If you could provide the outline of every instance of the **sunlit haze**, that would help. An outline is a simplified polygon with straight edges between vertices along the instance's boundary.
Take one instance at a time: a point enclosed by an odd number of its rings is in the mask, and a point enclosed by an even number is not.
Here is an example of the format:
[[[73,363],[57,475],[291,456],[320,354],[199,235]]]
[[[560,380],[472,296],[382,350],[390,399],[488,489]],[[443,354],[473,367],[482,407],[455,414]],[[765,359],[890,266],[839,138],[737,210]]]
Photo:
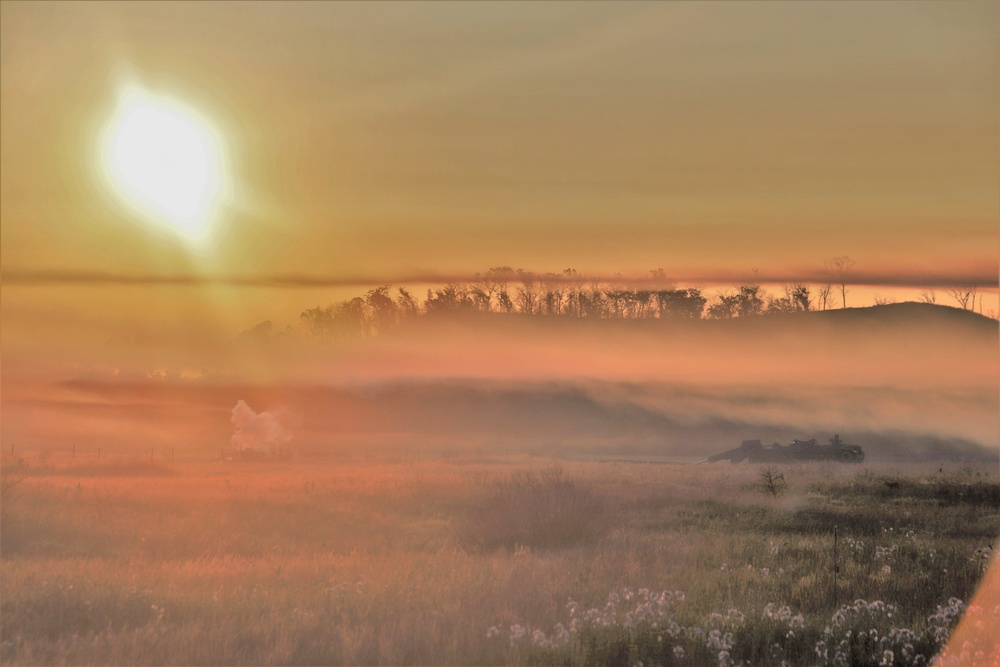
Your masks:
[[[814,664],[905,664],[887,633],[913,628],[905,665],[934,661],[982,577],[1000,529],[1000,2],[640,2],[38,2],[0,1],[0,232],[3,508],[2,664]],[[609,622],[558,644],[571,636],[566,599],[600,607],[626,589],[686,629],[656,641]],[[881,615],[877,655],[838,655],[834,644],[862,628],[829,619]],[[735,466],[708,460],[731,449],[755,453]],[[662,593],[683,581],[692,604]],[[876,606],[843,610],[844,601],[863,598]],[[545,507],[574,514],[549,521]]]
[[[110,186],[141,216],[169,226],[195,241],[205,236],[218,203],[224,174],[217,138],[205,122],[189,110],[176,103],[156,98],[139,89],[131,89],[123,91],[105,134],[102,150]]]
[[[565,316],[667,320],[675,316],[670,289],[700,308],[700,320],[799,309],[822,311],[915,301],[996,317],[1000,223],[1000,71],[996,5],[785,3],[319,4],[53,4],[3,4],[2,158],[4,436],[46,443],[73,422],[51,418],[66,406],[43,388],[79,380],[262,383],[280,386],[433,380],[601,381],[724,386],[828,382],[830,349],[782,366],[779,348],[758,351],[760,371],[735,342],[740,334],[719,332],[715,350],[619,343],[634,333],[562,323]],[[866,340],[837,363],[851,370],[833,384],[915,386],[944,377],[990,399],[995,393],[996,346],[963,345],[947,370],[930,372],[951,346],[913,329],[910,342],[883,354],[880,340]],[[900,428],[919,422],[932,432],[996,445],[994,409],[949,427],[944,407],[865,421],[865,428]],[[443,309],[558,317],[520,333],[521,321],[458,328],[403,320]],[[832,430],[845,415],[791,409],[782,419]],[[216,417],[191,442],[212,443],[229,420]],[[129,440],[131,417],[102,425]],[[229,396],[198,407],[227,412]],[[342,340],[346,317],[360,340]],[[22,391],[26,402],[23,415],[11,405]]]

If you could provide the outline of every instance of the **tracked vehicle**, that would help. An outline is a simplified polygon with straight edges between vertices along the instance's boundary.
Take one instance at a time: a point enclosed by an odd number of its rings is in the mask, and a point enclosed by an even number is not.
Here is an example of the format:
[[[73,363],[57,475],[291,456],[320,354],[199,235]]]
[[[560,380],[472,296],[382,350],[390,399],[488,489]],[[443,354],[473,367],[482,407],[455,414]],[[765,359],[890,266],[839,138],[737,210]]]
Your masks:
[[[836,434],[828,445],[818,445],[816,439],[804,440],[793,440],[791,444],[783,446],[777,443],[765,446],[758,440],[744,440],[740,446],[711,456],[701,462],[716,462],[728,459],[732,463],[736,464],[745,460],[751,463],[785,463],[819,461],[862,462],[866,456],[861,446],[845,444]]]

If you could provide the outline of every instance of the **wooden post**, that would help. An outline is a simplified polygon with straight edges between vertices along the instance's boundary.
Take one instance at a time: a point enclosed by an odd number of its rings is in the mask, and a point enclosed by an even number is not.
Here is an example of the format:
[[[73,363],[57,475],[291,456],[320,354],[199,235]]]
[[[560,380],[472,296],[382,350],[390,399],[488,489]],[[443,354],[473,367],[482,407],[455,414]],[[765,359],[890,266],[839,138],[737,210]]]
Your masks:
[[[101,450],[99,447],[97,450],[97,459],[100,460],[101,456]]]
[[[75,442],[71,447],[71,460],[75,460]]]
[[[171,463],[175,462],[174,461],[174,449],[172,446],[170,451],[171,453],[170,455],[171,459]]]
[[[154,448],[151,448],[150,457],[150,461],[152,464],[153,460],[154,452]]]

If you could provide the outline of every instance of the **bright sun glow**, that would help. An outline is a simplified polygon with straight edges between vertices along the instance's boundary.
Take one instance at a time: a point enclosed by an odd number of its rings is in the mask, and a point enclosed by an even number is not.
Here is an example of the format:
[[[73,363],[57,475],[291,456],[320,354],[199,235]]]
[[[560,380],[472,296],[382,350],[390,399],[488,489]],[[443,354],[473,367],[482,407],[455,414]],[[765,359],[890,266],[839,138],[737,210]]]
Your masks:
[[[116,192],[132,207],[149,219],[166,224],[191,240],[200,240],[205,237],[221,196],[224,177],[220,139],[203,119],[186,107],[137,89],[131,89],[121,95],[118,108],[104,136],[103,147],[105,169]]]

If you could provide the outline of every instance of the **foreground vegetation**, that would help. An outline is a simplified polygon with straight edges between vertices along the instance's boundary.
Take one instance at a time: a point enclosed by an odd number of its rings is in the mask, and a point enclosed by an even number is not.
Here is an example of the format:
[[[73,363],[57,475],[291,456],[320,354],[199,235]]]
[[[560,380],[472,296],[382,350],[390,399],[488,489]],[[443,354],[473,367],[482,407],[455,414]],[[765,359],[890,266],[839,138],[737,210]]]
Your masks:
[[[802,465],[769,470],[784,483],[776,490],[759,466],[555,462],[537,459],[465,460],[456,457],[440,461],[341,464],[316,461],[157,465],[122,460],[78,465],[25,460],[4,461],[0,630],[3,664],[642,664],[646,665],[923,664],[935,658],[962,613],[995,614],[995,610],[966,610],[1000,534],[1000,488],[994,467]]]

